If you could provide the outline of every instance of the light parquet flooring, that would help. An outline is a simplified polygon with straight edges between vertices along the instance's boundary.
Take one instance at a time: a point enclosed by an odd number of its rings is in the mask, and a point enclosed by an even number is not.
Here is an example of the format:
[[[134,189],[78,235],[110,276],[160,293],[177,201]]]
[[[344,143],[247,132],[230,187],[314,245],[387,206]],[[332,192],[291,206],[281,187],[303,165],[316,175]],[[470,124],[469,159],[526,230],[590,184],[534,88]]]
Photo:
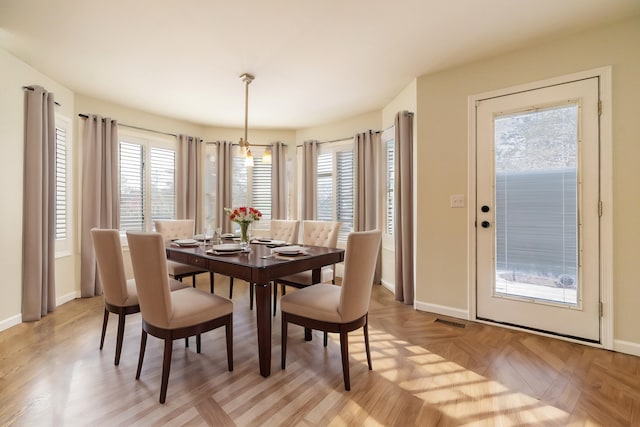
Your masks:
[[[182,340],[175,341],[166,405],[158,404],[162,358],[162,342],[150,336],[140,381],[135,380],[141,323],[139,314],[128,316],[120,366],[113,365],[117,319],[112,314],[103,351],[98,350],[103,309],[102,297],[70,301],[38,322],[21,324],[0,333],[0,425],[35,426],[122,426],[127,425],[296,426],[457,426],[462,425],[495,426],[640,426],[640,358],[510,330],[420,312],[396,302],[390,292],[375,285],[369,314],[373,370],[368,372],[361,330],[350,334],[351,392],[344,392],[338,337],[333,335],[326,350],[317,331],[312,342],[304,342],[302,329],[291,325],[286,371],[280,369],[280,315],[273,319],[272,375],[266,378],[259,376],[254,312],[249,310],[247,284],[237,280],[234,291],[234,372],[227,372],[223,329],[203,334],[201,355],[195,352],[195,341],[186,349]],[[228,295],[228,279],[216,275],[216,295]],[[439,318],[465,324],[465,329],[435,321]],[[197,285],[208,290],[208,278],[203,274]]]

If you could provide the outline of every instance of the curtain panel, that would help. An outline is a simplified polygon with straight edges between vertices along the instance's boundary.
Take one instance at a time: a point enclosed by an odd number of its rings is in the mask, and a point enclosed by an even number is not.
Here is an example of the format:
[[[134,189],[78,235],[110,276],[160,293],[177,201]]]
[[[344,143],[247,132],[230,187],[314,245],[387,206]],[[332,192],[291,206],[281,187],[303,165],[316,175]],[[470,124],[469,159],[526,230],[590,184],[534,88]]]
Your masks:
[[[312,220],[316,219],[317,212],[316,207],[316,191],[317,179],[316,175],[318,152],[318,140],[311,140],[303,142],[302,163],[302,188],[301,195],[302,199],[301,208],[301,220]]]
[[[118,179],[119,173],[119,147],[117,127],[117,121],[110,118],[89,114],[84,123],[82,146],[82,194],[81,217],[81,297],[92,297],[102,294],[102,285],[99,278],[90,232],[91,228],[120,229],[120,192]]]
[[[271,146],[272,156],[272,210],[271,215],[272,219],[287,219],[287,181],[286,158],[286,146],[281,142],[277,142]]]
[[[25,87],[25,122],[23,196],[22,285],[22,321],[36,321],[49,312],[54,311],[56,306],[55,287],[55,251],[56,181],[55,173],[56,151],[54,94],[39,86]]]
[[[183,135],[177,135],[176,172],[176,219],[195,219],[195,229],[197,233],[204,232],[203,203],[204,196],[203,181],[203,172],[204,146],[200,138]]]
[[[377,189],[379,160],[381,145],[381,136],[379,132],[368,131],[368,132],[356,134],[354,138],[354,154],[356,171],[355,194],[354,231],[366,231],[378,229],[378,193]],[[374,283],[380,283],[381,279],[381,248],[379,248],[377,257],[376,268],[374,276]]]
[[[232,157],[233,143],[229,141],[216,141],[214,144],[216,148],[217,169],[216,172],[217,180],[216,184],[217,188],[216,207],[216,228],[221,228],[223,233],[227,233],[232,232],[231,225],[224,210],[225,207],[232,207],[231,180],[232,182]]]
[[[414,245],[413,238],[414,234],[413,225],[413,113],[402,111],[397,114],[395,120],[395,138],[394,159],[395,175],[394,180],[395,214],[394,218],[395,262],[395,299],[411,306],[414,302],[414,267],[413,263],[414,257],[413,249]]]

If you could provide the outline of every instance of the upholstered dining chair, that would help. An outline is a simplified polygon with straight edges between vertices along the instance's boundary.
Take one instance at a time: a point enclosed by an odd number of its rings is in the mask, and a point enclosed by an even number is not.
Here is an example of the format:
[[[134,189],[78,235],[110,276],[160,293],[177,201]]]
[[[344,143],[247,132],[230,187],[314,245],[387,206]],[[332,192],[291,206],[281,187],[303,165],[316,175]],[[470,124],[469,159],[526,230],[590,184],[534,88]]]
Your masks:
[[[372,370],[368,331],[368,313],[381,235],[379,230],[349,233],[345,254],[344,271],[341,286],[330,284],[316,284],[281,297],[282,327],[281,340],[281,368],[285,369],[286,360],[288,323],[293,323],[309,329],[321,330],[326,333],[339,333],[342,359],[344,385],[346,390],[350,390],[350,384],[348,352],[348,333],[363,326],[368,368]]]
[[[155,230],[162,235],[165,241],[179,239],[184,239],[193,238],[195,231],[195,220],[191,219],[183,219],[179,220],[154,220]],[[203,270],[196,267],[181,263],[168,259],[167,264],[168,271],[170,276],[180,281],[185,277],[192,276],[192,286],[196,287],[196,275],[209,272],[210,284],[210,292],[214,293],[214,273]]]
[[[299,230],[300,220],[285,220],[271,219],[270,222],[270,238],[273,240],[279,240],[290,243],[297,243],[299,236]]]
[[[126,315],[140,312],[137,292],[134,279],[127,280],[125,275],[119,230],[111,229],[99,229],[95,228],[90,230],[93,243],[99,275],[103,289],[104,305],[104,314],[100,345],[100,350],[103,349],[106,331],[110,312],[118,315],[118,324],[114,364],[119,365],[123,341]],[[170,287],[172,291],[189,287],[176,280],[169,279]]]
[[[165,403],[174,339],[196,336],[197,353],[201,353],[201,334],[219,327],[225,326],[228,370],[233,371],[233,303],[225,298],[193,288],[187,288],[169,293],[167,266],[163,236],[158,233],[127,232],[135,280],[142,317],[142,331],[140,351],[136,379],[140,378],[148,334],[164,340],[164,354],[159,403]]]
[[[279,240],[290,243],[296,243],[298,240],[300,220],[278,220],[272,219],[270,222],[270,240]],[[254,291],[253,284],[249,283],[250,303],[250,309],[253,310]],[[233,278],[230,278],[230,298],[232,297],[233,283]],[[277,291],[274,291],[274,306],[276,302]],[[274,312],[275,314],[275,307]]]
[[[323,246],[333,248],[337,247],[337,241],[340,228],[342,223],[338,221],[328,221],[306,220],[302,222],[302,245]],[[273,315],[276,316],[277,302],[277,285],[280,284],[282,295],[286,295],[286,286],[291,286],[297,288],[303,288],[312,284],[312,271],[305,271],[277,279],[274,284],[273,309]],[[321,274],[321,282],[330,282],[335,284],[335,266],[322,267]]]

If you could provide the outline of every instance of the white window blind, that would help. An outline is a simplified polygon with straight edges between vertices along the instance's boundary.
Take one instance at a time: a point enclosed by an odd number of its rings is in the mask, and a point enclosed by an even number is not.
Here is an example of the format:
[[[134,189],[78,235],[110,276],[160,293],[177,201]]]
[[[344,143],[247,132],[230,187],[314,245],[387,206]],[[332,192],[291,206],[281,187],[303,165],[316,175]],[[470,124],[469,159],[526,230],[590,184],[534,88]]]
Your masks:
[[[144,149],[143,145],[124,142],[120,142],[120,228],[122,235],[128,231],[144,231],[144,211],[145,207],[144,198]]]
[[[67,134],[66,129],[56,125],[56,167],[55,171],[56,181],[56,209],[55,230],[56,240],[64,240],[68,237],[67,232],[68,224],[67,209],[68,205],[67,180]]]
[[[395,204],[394,193],[394,177],[395,173],[394,160],[394,139],[391,139],[386,142],[386,195],[385,199],[386,203],[385,216],[385,230],[388,235],[393,235],[394,225],[394,209]]]
[[[212,144],[207,144],[205,147],[204,171],[205,175],[204,180],[204,186],[205,198],[204,205],[205,227],[210,227],[214,230],[216,223],[217,186],[217,163],[216,146]]]
[[[152,221],[160,219],[171,219],[175,218],[175,202],[176,198],[175,189],[175,151],[161,148],[151,147],[150,151],[151,205],[151,211]]]
[[[353,143],[351,139],[347,143],[343,141],[336,143],[326,143],[322,145],[318,158],[316,172],[317,176],[317,209],[316,216],[318,220],[335,221],[341,221],[342,225],[339,235],[339,241],[345,241],[349,232],[353,231],[354,199],[354,174]]]
[[[176,160],[175,141],[170,142],[165,140],[133,136],[123,132],[120,138],[119,150],[120,154],[120,227],[121,235],[125,235],[127,231],[149,231],[154,229],[153,221],[157,219],[174,219],[176,210],[175,175]]]
[[[254,160],[254,167],[249,167],[245,166],[245,157],[234,156],[232,160],[232,172],[233,176],[232,191],[232,207],[249,206],[256,208],[262,213],[262,217],[257,227],[262,228],[268,228],[271,217],[272,183],[271,177],[272,165],[263,163],[262,158],[263,148],[254,146],[251,150]]]

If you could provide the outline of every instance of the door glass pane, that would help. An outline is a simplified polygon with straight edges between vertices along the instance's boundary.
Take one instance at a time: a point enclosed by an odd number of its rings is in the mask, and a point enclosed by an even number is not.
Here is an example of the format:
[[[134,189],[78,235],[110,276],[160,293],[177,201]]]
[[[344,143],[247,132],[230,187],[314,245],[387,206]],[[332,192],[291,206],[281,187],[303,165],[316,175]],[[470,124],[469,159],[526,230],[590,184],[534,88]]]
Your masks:
[[[495,295],[522,297],[577,306],[578,284],[578,214],[577,210],[578,180],[577,172],[578,146],[578,107],[576,103],[555,107],[499,116],[494,119],[495,140],[496,254],[496,270]]]

